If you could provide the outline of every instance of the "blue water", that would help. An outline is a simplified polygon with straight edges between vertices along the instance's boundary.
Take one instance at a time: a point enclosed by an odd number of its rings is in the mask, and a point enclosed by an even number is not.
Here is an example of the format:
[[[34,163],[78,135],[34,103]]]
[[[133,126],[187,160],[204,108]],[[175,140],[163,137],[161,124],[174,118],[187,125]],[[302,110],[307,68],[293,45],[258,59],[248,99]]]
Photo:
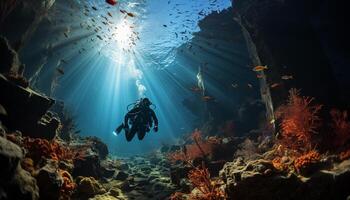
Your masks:
[[[76,1],[70,2],[57,0],[49,15],[51,22],[50,27],[44,24],[40,25],[32,43],[32,50],[25,53],[25,58],[42,57],[35,62],[31,62],[33,66],[45,63],[44,69],[40,72],[39,89],[64,102],[68,109],[75,118],[82,135],[92,135],[97,136],[107,143],[111,152],[120,155],[126,155],[142,153],[152,151],[161,145],[176,143],[183,134],[190,132],[195,128],[194,123],[195,117],[182,104],[183,99],[193,94],[184,82],[192,82],[196,86],[196,77],[197,71],[190,71],[187,67],[198,63],[190,60],[179,62],[177,58],[179,46],[190,43],[194,33],[199,31],[198,22],[211,12],[219,12],[231,6],[231,0],[172,0],[120,1],[116,7],[107,8],[107,4],[102,0]],[[127,106],[145,95],[156,105],[155,111],[159,119],[159,133],[149,132],[142,142],[135,137],[132,142],[127,143],[123,134],[116,136],[111,133],[122,122]],[[128,39],[121,41],[111,35],[116,32],[112,27],[125,23],[134,28],[123,31],[134,40],[138,36],[141,40],[135,40],[135,45],[130,46]],[[58,85],[53,89],[47,85],[51,82],[56,66],[64,69],[65,74],[57,78]],[[92,24],[92,18],[102,27],[97,34],[93,29],[87,30],[87,26]],[[119,11],[121,9],[133,13],[136,17],[127,17]],[[101,23],[106,16],[113,24],[105,25]],[[104,37],[111,43],[100,40],[97,35]],[[84,4],[90,11],[84,15]],[[47,56],[47,63],[41,58]],[[97,11],[91,10],[92,6],[96,7]],[[50,37],[40,37],[45,33]],[[62,58],[66,62],[58,62]],[[135,36],[131,31],[138,32]],[[53,52],[51,56],[47,49]],[[67,33],[67,39],[63,33]],[[109,11],[112,17],[108,16]]]

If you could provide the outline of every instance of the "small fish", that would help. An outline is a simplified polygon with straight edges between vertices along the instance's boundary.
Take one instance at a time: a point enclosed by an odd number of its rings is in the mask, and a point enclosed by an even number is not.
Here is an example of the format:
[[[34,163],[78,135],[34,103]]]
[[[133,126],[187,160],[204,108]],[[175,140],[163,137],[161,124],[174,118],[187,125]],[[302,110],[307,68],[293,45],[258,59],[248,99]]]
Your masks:
[[[68,38],[68,34],[65,32],[64,31],[64,35],[67,39]]]
[[[293,79],[293,76],[291,75],[285,75],[281,76],[281,79],[284,80],[288,80]]]
[[[249,88],[253,88],[252,84],[248,83],[247,85]]]
[[[260,79],[263,78],[263,75],[259,74],[257,74],[256,77]]]
[[[91,8],[96,11],[97,11],[97,8],[94,6],[91,7]]]
[[[275,123],[275,119],[271,119],[270,122],[270,124],[274,124]]]
[[[133,13],[127,12],[127,15],[131,17],[135,17],[135,15]]]
[[[253,68],[253,71],[257,72],[262,71],[267,69],[269,68],[265,65],[266,66],[257,66]]]
[[[208,102],[214,100],[215,100],[215,98],[211,96],[205,95],[207,96],[204,96],[202,97],[203,101]]]
[[[238,84],[234,83],[236,84],[232,84],[230,85],[234,88],[237,88],[238,86]]]
[[[126,14],[127,12],[128,11],[122,10],[120,10],[121,13]]]
[[[280,84],[279,83],[275,83],[269,86],[272,88],[275,88],[279,86]]]
[[[113,17],[111,13],[110,12],[106,13],[111,17]]]
[[[103,38],[99,35],[96,36],[101,40],[103,40]]]
[[[163,24],[163,27],[167,27],[167,25]]]

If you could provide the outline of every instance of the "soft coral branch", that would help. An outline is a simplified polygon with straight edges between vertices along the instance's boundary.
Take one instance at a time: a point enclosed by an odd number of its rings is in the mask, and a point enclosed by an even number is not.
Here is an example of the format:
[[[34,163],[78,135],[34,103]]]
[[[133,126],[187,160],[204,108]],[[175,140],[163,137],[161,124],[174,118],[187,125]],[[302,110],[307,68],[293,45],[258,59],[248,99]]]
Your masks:
[[[277,119],[280,120],[281,141],[283,145],[295,150],[303,152],[311,150],[313,147],[313,137],[316,131],[320,124],[320,119],[318,115],[323,105],[315,104],[313,102],[313,98],[301,96],[298,90],[294,89],[289,90],[289,98],[287,104],[281,105],[277,110],[275,114]]]

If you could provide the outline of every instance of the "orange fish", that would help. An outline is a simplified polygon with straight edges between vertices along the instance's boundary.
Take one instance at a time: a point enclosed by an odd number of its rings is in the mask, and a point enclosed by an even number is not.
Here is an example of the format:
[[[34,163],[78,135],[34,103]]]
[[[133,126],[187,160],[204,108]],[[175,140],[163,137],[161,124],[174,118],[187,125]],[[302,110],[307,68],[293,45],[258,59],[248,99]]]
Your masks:
[[[253,68],[253,71],[257,72],[262,71],[267,69],[269,68],[265,65],[266,66],[257,66]]]
[[[203,96],[202,99],[206,102],[210,101],[215,100],[215,98],[211,96],[205,95],[207,96]]]
[[[280,84],[279,83],[275,83],[269,86],[272,88],[275,88],[279,86]]]

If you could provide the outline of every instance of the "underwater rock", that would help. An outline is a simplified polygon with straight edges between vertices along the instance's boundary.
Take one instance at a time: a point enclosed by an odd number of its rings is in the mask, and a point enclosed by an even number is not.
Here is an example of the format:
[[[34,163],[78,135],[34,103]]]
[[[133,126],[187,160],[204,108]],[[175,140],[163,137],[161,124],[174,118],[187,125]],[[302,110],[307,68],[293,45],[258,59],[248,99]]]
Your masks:
[[[17,53],[11,47],[7,39],[3,37],[0,37],[0,56],[1,54],[0,61],[0,73],[5,74],[13,73],[17,74],[20,63],[19,60]]]
[[[93,151],[97,152],[101,160],[106,159],[107,156],[109,152],[108,149],[107,145],[101,141],[102,140],[96,137],[86,137],[86,140],[92,143],[92,147]]]
[[[281,172],[276,171],[270,161],[259,159],[245,162],[240,157],[234,161],[226,163],[220,174],[225,183],[226,191],[228,195],[228,199],[285,199],[291,200],[302,199],[345,199],[350,193],[347,188],[350,188],[350,160],[347,160],[339,164],[336,164],[331,170],[318,170],[308,177],[303,177],[292,174],[284,174]],[[289,192],[291,188],[293,188],[293,193]],[[254,187],[254,191],[250,190]]]
[[[1,179],[0,184],[0,199],[13,199],[34,200],[39,199],[39,190],[36,184],[36,180],[30,175],[30,173],[22,169],[19,163],[23,157],[22,151],[20,147],[0,136],[0,175]]]
[[[182,178],[187,178],[187,175],[188,173],[191,169],[191,167],[187,167],[182,165],[178,165],[176,166],[172,166],[170,169],[170,174],[171,182],[174,184],[179,185],[181,181]]]
[[[114,179],[123,181],[127,179],[129,176],[129,174],[125,172],[122,171],[118,171],[114,177]]]
[[[40,191],[40,198],[43,199],[50,199],[54,200],[59,199],[61,186],[63,185],[63,180],[61,176],[58,171],[58,167],[56,162],[52,160],[49,160],[47,164],[45,166],[38,170],[36,177],[37,183],[39,187]]]
[[[22,132],[24,136],[39,137],[44,136],[48,133],[40,132],[41,131],[47,131],[51,129],[40,129],[43,127],[37,123],[47,111],[54,102],[54,100],[49,98],[34,91],[28,88],[20,87],[14,84],[7,80],[4,76],[0,74],[0,104],[5,108],[7,112],[7,116],[1,119],[2,123],[10,130],[18,130]]]
[[[89,200],[119,200],[119,198],[117,198],[108,194],[104,194],[102,195],[97,195],[92,198],[89,198]]]
[[[92,154],[84,155],[83,157],[75,159],[74,162],[74,168],[72,174],[74,177],[81,176],[91,176],[96,178],[101,176],[100,165],[100,160],[98,155],[96,154],[90,153]]]
[[[103,187],[95,178],[91,177],[86,177],[79,176],[76,180],[77,186],[77,190],[75,194],[73,195],[78,197],[81,199],[85,199],[90,198],[96,195],[106,193],[106,191]]]

